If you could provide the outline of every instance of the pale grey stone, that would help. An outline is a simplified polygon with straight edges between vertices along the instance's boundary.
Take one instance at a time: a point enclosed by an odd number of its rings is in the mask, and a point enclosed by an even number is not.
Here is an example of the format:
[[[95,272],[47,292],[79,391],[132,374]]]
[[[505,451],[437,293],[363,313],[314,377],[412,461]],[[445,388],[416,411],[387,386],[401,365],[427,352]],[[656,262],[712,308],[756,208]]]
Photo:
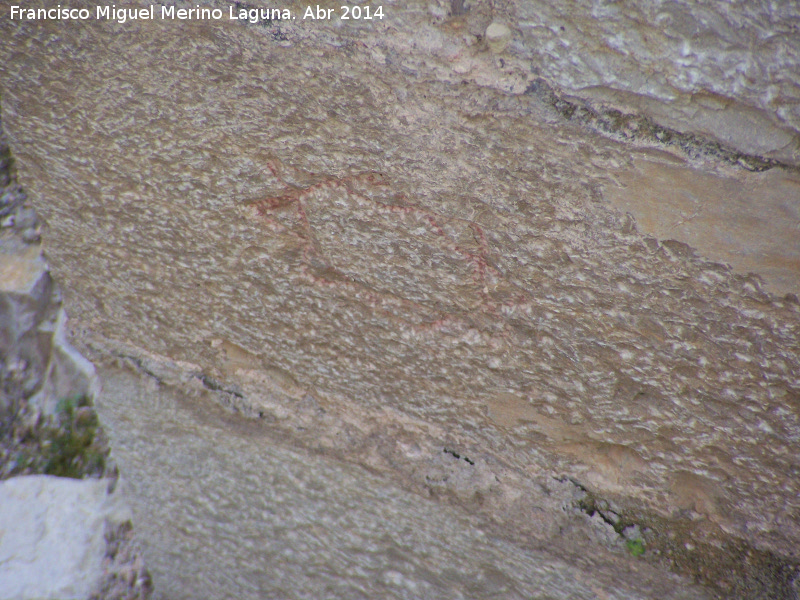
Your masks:
[[[40,247],[36,245],[17,245],[9,243],[0,245],[0,341],[3,377],[23,378],[21,388],[29,403],[48,414],[52,414],[58,401],[67,397],[95,393],[96,380],[92,365],[69,345],[65,332],[67,317],[61,307],[61,295],[54,285]],[[5,394],[3,400],[11,401]]]
[[[303,451],[286,445],[283,436],[274,437],[261,421],[247,421],[207,404],[207,393],[201,389],[188,393],[160,384],[145,391],[133,370],[99,366],[104,385],[97,403],[114,440],[121,470],[126,473],[138,531],[159,597],[172,600],[203,598],[253,600],[272,597],[320,599],[425,598],[596,598],[599,590],[609,599],[661,598],[668,599],[700,599],[708,597],[700,587],[632,559],[623,551],[609,553],[604,546],[621,546],[621,539],[607,523],[567,516],[557,503],[566,500],[569,487],[552,486],[547,495],[533,490],[527,519],[553,521],[556,531],[544,546],[525,536],[512,541],[499,535],[490,523],[481,523],[460,510],[421,496],[324,451]],[[447,479],[475,467],[438,449],[452,470],[439,472]],[[603,533],[601,543],[588,537],[596,527]],[[580,548],[577,558],[569,548],[569,538]],[[386,452],[400,458],[385,439]],[[485,502],[495,501],[489,492]]]
[[[493,22],[486,28],[486,40],[493,53],[501,53],[507,46],[511,38],[511,31],[504,23]]]
[[[119,522],[129,519],[130,515],[115,496],[107,494],[108,480],[79,480],[36,475],[16,477],[0,482],[0,597],[4,600],[47,600],[87,599],[95,589],[103,572],[103,559],[106,547],[104,537],[106,522]]]

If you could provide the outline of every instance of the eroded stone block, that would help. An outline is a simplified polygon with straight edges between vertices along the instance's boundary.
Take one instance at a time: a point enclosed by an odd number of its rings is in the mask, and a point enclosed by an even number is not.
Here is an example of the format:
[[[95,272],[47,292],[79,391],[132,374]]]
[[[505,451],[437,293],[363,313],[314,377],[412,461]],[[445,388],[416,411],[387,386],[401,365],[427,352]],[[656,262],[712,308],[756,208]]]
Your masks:
[[[62,599],[88,599],[100,582],[106,547],[104,536],[106,523],[119,523],[130,519],[130,513],[120,506],[117,496],[107,494],[108,480],[79,480],[40,475],[13,478],[0,482],[0,596],[3,600]]]

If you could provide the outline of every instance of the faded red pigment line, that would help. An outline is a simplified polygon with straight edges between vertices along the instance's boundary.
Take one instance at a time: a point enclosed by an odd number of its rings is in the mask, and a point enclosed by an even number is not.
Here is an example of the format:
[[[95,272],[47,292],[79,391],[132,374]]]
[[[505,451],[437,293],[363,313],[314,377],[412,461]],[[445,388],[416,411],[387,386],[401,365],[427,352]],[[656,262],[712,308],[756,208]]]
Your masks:
[[[378,310],[390,320],[402,322],[404,326],[417,333],[438,332],[448,327],[452,332],[465,330],[470,324],[454,315],[437,310],[438,318],[428,321],[414,323],[398,315],[396,308],[403,307],[413,314],[431,312],[431,308],[409,299],[376,291],[342,272],[329,262],[315,243],[314,231],[303,204],[322,191],[340,189],[380,212],[394,214],[401,218],[409,217],[420,223],[424,223],[432,234],[442,240],[443,247],[461,256],[473,266],[472,280],[478,286],[481,299],[481,312],[497,316],[511,308],[521,307],[529,300],[524,293],[499,303],[492,299],[489,290],[494,280],[502,279],[502,274],[489,262],[490,248],[485,232],[477,223],[462,219],[445,217],[425,208],[407,204],[389,204],[375,200],[356,190],[360,186],[371,188],[385,187],[389,184],[384,176],[373,171],[340,178],[330,177],[304,188],[287,182],[282,174],[282,167],[271,161],[266,164],[271,173],[286,188],[283,193],[251,202],[246,205],[254,217],[277,233],[291,236],[303,243],[303,264],[301,268],[301,278],[317,288],[341,291]],[[454,242],[445,230],[446,223],[461,223],[470,228],[480,251],[475,253]],[[302,233],[297,232],[279,222],[277,216],[281,211],[293,210]],[[324,263],[328,271],[336,276],[332,279],[319,274],[320,270],[311,267],[311,261]]]

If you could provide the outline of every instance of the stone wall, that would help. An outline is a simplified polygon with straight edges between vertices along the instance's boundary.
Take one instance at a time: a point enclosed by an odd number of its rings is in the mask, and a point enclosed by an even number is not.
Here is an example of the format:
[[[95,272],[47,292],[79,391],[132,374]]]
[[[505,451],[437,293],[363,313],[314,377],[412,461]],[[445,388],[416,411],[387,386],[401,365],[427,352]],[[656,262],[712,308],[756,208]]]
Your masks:
[[[287,4],[298,20],[230,21],[226,3],[222,20],[57,23],[3,20],[3,110],[24,183],[46,221],[46,253],[64,290],[73,343],[96,363],[103,389],[96,399],[123,472],[131,477],[134,505],[158,591],[166,597],[551,597],[797,597],[800,404],[798,317],[800,190],[796,89],[797,11],[761,6],[695,5],[452,2],[385,4],[382,21],[301,20],[306,5]]]

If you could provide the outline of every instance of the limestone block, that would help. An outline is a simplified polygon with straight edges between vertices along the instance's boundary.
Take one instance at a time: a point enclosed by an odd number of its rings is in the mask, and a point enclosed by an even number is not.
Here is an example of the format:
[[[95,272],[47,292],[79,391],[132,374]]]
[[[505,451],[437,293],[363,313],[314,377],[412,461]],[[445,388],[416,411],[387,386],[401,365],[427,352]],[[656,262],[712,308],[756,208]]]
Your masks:
[[[0,342],[3,378],[17,378],[23,380],[20,387],[30,403],[51,414],[57,402],[65,397],[92,393],[95,380],[92,366],[69,344],[65,333],[66,315],[61,308],[61,295],[53,282],[39,246],[0,241]],[[3,394],[3,400],[10,401],[10,395]]]
[[[0,343],[3,350],[1,371],[8,376],[23,379],[21,387],[28,396],[41,389],[44,382],[51,356],[51,335],[41,329],[54,317],[58,304],[51,278],[38,246],[9,247],[0,245]]]
[[[6,293],[27,294],[35,296],[38,301],[49,300],[46,294],[47,283],[39,283],[47,271],[45,263],[41,255],[41,249],[37,246],[25,246],[20,252],[4,253],[0,262],[0,291]],[[22,324],[30,319],[20,315],[16,319]]]
[[[13,478],[0,482],[0,598],[7,600],[57,599],[87,599],[98,584],[103,571],[102,561],[105,553],[104,527],[106,522],[121,522],[131,517],[118,505],[118,498],[107,494],[107,480],[78,480],[37,475]]]

